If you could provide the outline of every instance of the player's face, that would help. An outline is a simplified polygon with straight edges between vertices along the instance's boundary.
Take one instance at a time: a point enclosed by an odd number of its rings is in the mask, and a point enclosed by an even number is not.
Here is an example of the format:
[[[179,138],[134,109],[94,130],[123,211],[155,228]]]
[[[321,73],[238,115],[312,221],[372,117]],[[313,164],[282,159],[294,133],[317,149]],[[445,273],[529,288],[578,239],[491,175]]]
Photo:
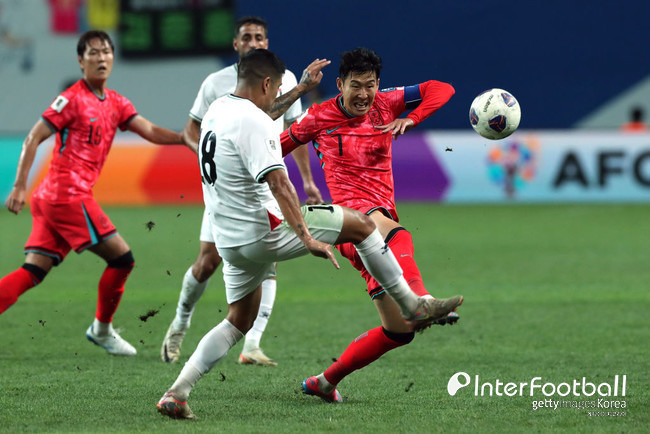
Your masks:
[[[245,24],[239,28],[239,32],[233,41],[233,47],[238,53],[240,58],[252,49],[268,49],[268,41],[264,27],[254,24]]]
[[[99,80],[106,80],[109,76],[112,70],[114,58],[114,54],[109,43],[98,38],[94,38],[89,41],[82,57],[78,57],[79,63],[85,78],[90,81]]]
[[[379,80],[374,71],[362,73],[351,72],[344,80],[337,78],[337,86],[343,97],[344,108],[353,116],[362,116],[368,113],[374,101],[379,85]]]

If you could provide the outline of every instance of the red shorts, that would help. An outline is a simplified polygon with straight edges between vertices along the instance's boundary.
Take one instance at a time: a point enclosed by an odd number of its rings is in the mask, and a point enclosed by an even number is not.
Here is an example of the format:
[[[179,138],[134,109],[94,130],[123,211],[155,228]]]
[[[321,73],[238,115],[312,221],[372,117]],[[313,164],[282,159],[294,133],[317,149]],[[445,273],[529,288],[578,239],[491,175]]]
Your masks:
[[[54,258],[54,265],[58,265],[73,248],[78,253],[101,242],[117,233],[116,228],[94,199],[90,197],[66,203],[53,203],[32,197],[31,205],[32,225],[32,231],[25,245],[25,253],[35,252]]]

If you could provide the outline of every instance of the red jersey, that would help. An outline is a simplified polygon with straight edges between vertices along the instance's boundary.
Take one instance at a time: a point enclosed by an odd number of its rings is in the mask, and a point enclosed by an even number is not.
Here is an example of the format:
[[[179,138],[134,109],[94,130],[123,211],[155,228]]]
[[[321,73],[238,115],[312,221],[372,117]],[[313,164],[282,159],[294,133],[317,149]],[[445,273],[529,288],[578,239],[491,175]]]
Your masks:
[[[112,144],[117,128],[125,130],[129,122],[138,114],[129,100],[110,89],[105,89],[103,99],[94,93],[82,78],[58,96],[52,104],[42,115],[42,119],[56,134],[56,142],[49,170],[45,178],[33,193],[34,197],[53,202],[62,203],[85,197],[92,196],[92,189],[98,178]]]
[[[287,130],[280,135],[284,156],[299,145],[312,141],[325,175],[326,182],[334,203],[368,213],[375,209],[382,209],[388,212],[393,219],[398,220],[395,209],[394,184],[392,169],[392,133],[382,133],[376,126],[385,125],[396,119],[406,110],[415,109],[408,116],[416,125],[446,103],[455,91],[451,85],[437,81],[430,81],[417,85],[383,90],[377,93],[370,111],[365,116],[353,117],[345,110],[341,94],[319,105],[312,106]]]

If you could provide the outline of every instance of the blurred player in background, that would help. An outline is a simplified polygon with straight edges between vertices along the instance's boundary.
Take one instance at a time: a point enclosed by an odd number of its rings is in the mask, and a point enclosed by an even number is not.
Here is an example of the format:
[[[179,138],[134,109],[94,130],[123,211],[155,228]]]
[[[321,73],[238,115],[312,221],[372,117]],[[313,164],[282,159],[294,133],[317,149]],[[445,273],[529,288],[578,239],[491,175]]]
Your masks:
[[[174,382],[157,404],[159,413],[174,418],[191,419],[195,418],[187,403],[190,392],[199,380],[210,371],[251,328],[258,313],[263,281],[276,275],[276,262],[309,254],[328,259],[338,268],[330,243],[352,242],[373,276],[383,284],[390,295],[396,299],[404,316],[416,321],[442,317],[454,307],[428,297],[417,297],[410,289],[395,258],[384,242],[371,218],[357,211],[337,205],[306,205],[301,208],[295,189],[286,173],[277,131],[267,113],[277,94],[285,68],[283,62],[267,49],[252,50],[241,58],[235,93],[220,98],[211,105],[202,123],[199,156],[204,200],[210,213],[208,219],[219,254],[223,257],[223,271],[228,307],[227,317],[204,336]]]
[[[648,124],[644,120],[644,110],[640,107],[634,107],[630,113],[630,120],[621,125],[620,130],[624,133],[647,133],[649,130]]]
[[[116,355],[131,356],[136,354],[136,349],[121,337],[112,326],[112,321],[123,293],[125,283],[134,265],[134,259],[129,246],[94,199],[91,190],[99,176],[112,144],[117,128],[134,132],[150,142],[161,144],[183,144],[182,134],[158,126],[139,115],[128,99],[105,86],[114,63],[114,46],[109,36],[103,31],[88,31],[80,37],[77,47],[78,61],[84,77],[59,95],[32,128],[24,142],[17,169],[15,184],[6,201],[8,210],[18,215],[25,203],[28,175],[33,163],[38,145],[56,132],[56,142],[49,170],[45,178],[35,190],[31,198],[32,230],[25,246],[26,259],[22,266],[0,280],[0,314],[14,303],[19,296],[42,281],[53,266],[59,265],[72,248],[79,254],[87,249],[104,259],[108,264],[99,281],[97,308],[94,321],[85,333],[89,340]]]
[[[166,362],[177,362],[180,356],[182,342],[189,327],[194,309],[208,284],[210,278],[221,262],[208,223],[209,211],[205,209],[200,234],[200,249],[196,261],[185,273],[175,316],[167,331],[161,347],[161,359]],[[277,98],[270,109],[269,115],[275,120],[274,124],[278,134],[289,126],[302,112],[300,97],[316,87],[320,81],[316,79],[323,67],[331,62],[317,59],[304,71],[299,85],[292,71],[285,71]],[[184,131],[186,137],[198,143],[201,122],[211,103],[221,96],[232,93],[236,88],[238,65],[233,64],[208,76],[201,85]],[[245,342],[238,363],[277,366],[276,362],[266,356],[260,347],[260,341],[271,314],[276,294],[276,279],[272,278],[265,281],[262,286],[262,299],[258,316],[252,329],[246,336]],[[252,16],[239,18],[234,29],[233,47],[240,57],[253,49],[262,48],[267,49],[269,44],[267,22],[261,18]],[[304,189],[308,197],[307,204],[322,203],[321,195],[312,178],[309,162],[308,148],[303,152],[293,155],[302,177]]]
[[[387,89],[379,92],[379,79],[382,63],[378,55],[370,49],[360,48],[342,54],[337,87],[341,93],[336,97],[310,108],[287,130],[280,135],[285,156],[298,146],[312,141],[324,171],[327,184],[334,203],[355,209],[369,216],[376,224],[382,237],[393,252],[404,272],[404,276],[412,291],[418,296],[431,297],[425,288],[414,258],[414,250],[411,234],[400,225],[395,205],[391,150],[392,141],[431,115],[448,101],[455,92],[451,85],[437,81],[428,81],[417,85]],[[459,317],[454,311],[444,318],[414,325],[404,320],[395,301],[386,295],[385,290],[370,274],[352,244],[348,243],[337,246],[342,255],[349,259],[366,280],[368,292],[378,310],[382,326],[366,331],[353,341],[339,358],[323,373],[303,381],[303,393],[318,396],[329,402],[341,402],[336,386],[347,375],[371,363],[388,351],[411,342],[416,331],[433,324],[455,323]],[[457,306],[462,303],[462,296],[453,299]],[[404,118],[398,117],[407,110],[414,110]]]

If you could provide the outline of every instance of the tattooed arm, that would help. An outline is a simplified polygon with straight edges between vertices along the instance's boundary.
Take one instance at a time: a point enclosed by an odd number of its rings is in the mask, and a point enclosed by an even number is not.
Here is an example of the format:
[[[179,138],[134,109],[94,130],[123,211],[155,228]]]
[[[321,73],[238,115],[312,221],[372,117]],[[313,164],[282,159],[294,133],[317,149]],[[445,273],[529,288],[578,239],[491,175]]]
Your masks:
[[[323,76],[322,69],[332,62],[325,59],[316,59],[304,70],[299,83],[292,89],[288,92],[276,98],[269,111],[269,116],[275,120],[284,114],[295,101],[313,89],[318,86]]]

